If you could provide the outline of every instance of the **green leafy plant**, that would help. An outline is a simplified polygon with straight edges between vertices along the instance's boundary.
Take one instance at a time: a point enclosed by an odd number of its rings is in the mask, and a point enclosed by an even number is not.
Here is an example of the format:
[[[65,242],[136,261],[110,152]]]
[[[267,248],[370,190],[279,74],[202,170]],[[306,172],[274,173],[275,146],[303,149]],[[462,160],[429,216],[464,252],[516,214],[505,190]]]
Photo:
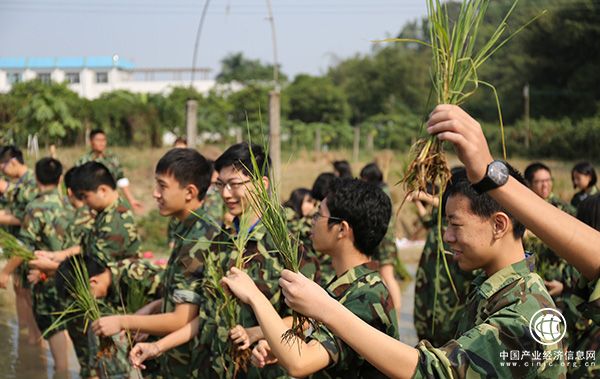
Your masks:
[[[15,237],[3,229],[0,228],[0,248],[2,253],[0,256],[6,259],[17,257],[22,259],[26,261],[32,260],[36,258],[33,252],[28,249]]]

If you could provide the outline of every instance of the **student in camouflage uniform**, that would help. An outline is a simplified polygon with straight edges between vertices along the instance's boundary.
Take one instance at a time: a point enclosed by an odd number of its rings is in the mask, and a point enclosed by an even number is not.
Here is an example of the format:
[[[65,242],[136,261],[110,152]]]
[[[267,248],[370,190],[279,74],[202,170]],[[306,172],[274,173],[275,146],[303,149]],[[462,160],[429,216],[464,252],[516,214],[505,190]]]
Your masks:
[[[86,267],[90,280],[90,288],[93,294],[99,301],[100,310],[102,314],[119,314],[136,311],[147,303],[161,297],[162,285],[162,269],[147,261],[135,259],[127,259],[106,265],[93,257],[88,256],[83,259],[82,264]],[[127,359],[128,340],[135,335],[127,335],[125,339],[117,335],[112,337],[107,351],[101,351],[100,346],[106,346],[106,342],[101,343],[89,327],[88,333],[83,335],[88,351],[86,355],[87,361],[85,365],[89,371],[85,377],[96,376],[101,378],[120,379],[126,379],[130,377],[131,367]],[[57,278],[57,287],[62,295],[68,297],[68,278],[74,277],[73,259],[79,258],[70,258],[61,264]],[[81,321],[85,322],[81,316]]]
[[[561,285],[561,281],[565,274],[564,272],[567,265],[566,261],[558,256],[550,249],[536,236],[529,232],[524,240],[524,245],[526,250],[536,255],[536,272],[543,278],[550,293],[559,307],[563,310],[563,304],[561,296],[557,294],[557,290]],[[565,212],[574,215],[576,210],[570,205],[563,201],[552,192],[553,180],[550,168],[541,162],[535,162],[527,166],[524,172],[525,179],[530,189],[543,199]]]
[[[390,292],[399,322],[401,303],[401,296],[400,285],[396,278],[396,268],[398,267],[401,272],[407,272],[399,258],[395,241],[396,240],[394,231],[395,227],[395,217],[391,217],[386,233],[378,247],[374,257],[379,263],[379,272]],[[383,174],[376,163],[369,163],[362,168],[360,174],[361,180],[380,187],[392,201],[391,194],[388,187],[383,181]]]
[[[25,166],[22,152],[15,146],[4,146],[0,158],[0,170],[5,176],[16,181],[10,183],[0,178],[0,191],[3,195],[7,204],[6,208],[0,211],[0,225],[6,226],[11,234],[18,236],[21,223],[25,215],[26,206],[37,196],[37,185],[34,173]],[[0,275],[0,288],[6,288],[9,276],[6,272],[14,270],[13,279],[13,288],[15,292],[17,316],[20,327],[28,328],[29,334],[28,339],[31,344],[37,343],[41,335],[38,329],[33,316],[30,286],[27,280],[27,265],[23,264],[13,267],[15,261],[7,263]]]
[[[573,378],[597,378],[600,374],[600,327],[600,323],[595,323],[585,306],[588,299],[594,290],[593,285],[573,265],[567,265],[562,282],[564,286],[560,292],[565,305],[563,314],[567,322],[569,334],[569,343],[568,350],[574,353],[575,360],[568,368],[569,376]],[[578,219],[600,232],[600,195],[596,194],[588,197],[579,204],[577,215]],[[588,357],[588,352],[595,352],[594,360]]]
[[[69,219],[63,199],[58,190],[58,186],[62,173],[62,166],[60,162],[51,158],[44,158],[36,163],[35,172],[38,185],[38,196],[27,205],[19,236],[19,238],[30,251],[41,250],[60,250],[69,242],[67,230]],[[33,311],[38,328],[42,331],[46,331],[57,321],[58,315],[63,309],[63,303],[58,295],[53,278],[48,278],[37,270],[33,269],[29,275],[29,280],[34,283],[32,287]],[[54,359],[56,372],[66,372],[68,368],[68,336],[64,326],[60,326],[45,336],[49,343],[51,352]]]
[[[465,316],[461,321],[455,340],[448,341],[444,346],[436,348],[427,341],[421,341],[416,349],[388,338],[346,312],[316,286],[298,275],[285,270],[280,281],[287,302],[296,310],[323,322],[379,369],[387,375],[405,378],[521,377],[554,378],[565,377],[566,369],[561,365],[563,352],[561,342],[550,345],[542,345],[535,340],[530,331],[529,323],[540,308],[554,308],[554,304],[539,276],[532,272],[532,257],[526,258],[521,239],[525,228],[486,193],[479,195],[465,180],[449,188],[446,209],[448,227],[444,236],[455,255],[455,259],[462,270],[483,269],[482,273],[473,281],[473,290],[467,300]],[[512,351],[517,351],[520,359],[514,366],[506,364]]]
[[[107,145],[107,140],[106,135],[102,129],[95,129],[90,132],[89,138],[91,147],[91,151],[90,151],[76,161],[75,166],[80,166],[88,162],[94,161],[102,164],[107,167],[115,180],[118,187],[122,190],[125,197],[131,206],[135,211],[139,211],[144,207],[141,203],[135,199],[130,189],[130,182],[125,176],[121,164],[116,155],[106,151]]]
[[[458,264],[449,256],[445,255],[450,275],[446,271],[442,256],[438,257],[438,234],[437,221],[439,204],[436,200],[440,197],[415,195],[423,201],[431,202],[434,206],[431,211],[431,220],[424,248],[419,263],[415,279],[415,293],[413,317],[415,327],[419,340],[427,340],[434,346],[441,346],[454,337],[460,320],[463,316],[465,303],[474,274],[460,270]],[[466,179],[466,171],[462,168],[452,170],[452,176],[448,187],[460,180]],[[443,213],[442,233],[446,230],[445,213]],[[448,194],[444,194],[442,208],[444,209]],[[445,243],[442,251],[449,251],[449,247]],[[452,288],[456,288],[456,294]]]
[[[574,188],[580,190],[571,198],[571,205],[576,209],[580,203],[589,197],[599,193],[597,186],[596,188],[597,178],[595,170],[591,163],[587,162],[581,162],[576,164],[571,171],[571,177]]]
[[[311,196],[316,202],[314,207],[318,209],[320,203],[326,196],[332,183],[336,177],[333,173],[328,172],[319,174],[315,180],[311,189]],[[320,269],[322,281],[323,284],[327,284],[331,279],[335,277],[335,272],[331,264],[331,256],[316,251],[316,253],[319,258]]]
[[[164,289],[162,301],[157,304],[161,313],[155,314],[115,316],[104,317],[94,323],[95,334],[107,336],[115,334],[122,330],[137,331],[157,336],[165,335],[183,327],[198,315],[199,307],[203,304],[205,295],[201,286],[203,278],[203,265],[202,252],[209,248],[210,242],[219,230],[209,222],[203,207],[203,199],[210,184],[211,168],[209,162],[194,149],[172,149],[163,156],[156,166],[156,184],[154,195],[161,215],[177,217],[179,223],[175,232],[180,238],[176,239],[164,275]],[[193,365],[201,351],[193,348],[195,341],[165,352],[160,361],[162,378],[193,378],[198,376],[202,369]]]
[[[332,256],[337,276],[327,285],[327,292],[349,310],[374,327],[394,338],[399,338],[393,303],[387,289],[378,272],[378,263],[370,260],[386,232],[391,213],[391,202],[379,187],[353,179],[341,179],[333,184],[331,190],[313,217],[313,243],[316,249]],[[281,336],[288,328],[272,305],[249,275],[233,267],[222,281],[242,302],[249,304],[259,321],[267,343],[262,342],[253,352],[255,362],[260,367],[276,358],[292,377],[302,377],[313,374],[317,377],[366,378],[384,377],[380,373],[322,324],[312,331],[305,340],[282,341]],[[299,344],[297,349],[291,344]]]
[[[153,358],[174,347],[186,343],[195,336],[196,340],[194,349],[198,354],[197,358],[191,365],[195,370],[192,376],[206,378],[232,376],[225,369],[230,366],[231,358],[228,353],[233,339],[239,340],[238,346],[243,346],[245,350],[256,341],[263,337],[257,321],[249,307],[241,307],[239,325],[230,330],[216,308],[215,302],[203,291],[204,303],[200,310],[200,317],[195,319],[192,323],[152,344],[137,344],[131,352],[131,358],[134,363],[141,364],[144,360]],[[219,174],[216,184],[230,213],[236,217],[232,228],[225,228],[214,238],[210,247],[211,255],[224,273],[233,265],[235,260],[231,239],[239,232],[241,216],[251,210],[249,194],[252,187],[250,173],[247,168],[252,166],[250,151],[251,148],[259,166],[266,170],[263,180],[268,181],[267,173],[269,158],[260,147],[244,143],[230,146],[215,162],[215,167]],[[283,303],[275,274],[285,267],[281,257],[275,250],[270,236],[256,214],[252,214],[244,227],[250,226],[251,237],[246,245],[244,256],[247,260],[244,266],[258,283],[262,292],[283,315],[290,313]],[[267,372],[259,373],[264,377],[277,377],[284,373],[275,367]],[[260,374],[251,368],[246,375],[251,378]],[[204,241],[196,245],[199,251],[204,248]],[[201,261],[189,265],[193,267],[201,266]],[[316,264],[302,268],[310,270]],[[315,272],[307,272],[308,276]]]

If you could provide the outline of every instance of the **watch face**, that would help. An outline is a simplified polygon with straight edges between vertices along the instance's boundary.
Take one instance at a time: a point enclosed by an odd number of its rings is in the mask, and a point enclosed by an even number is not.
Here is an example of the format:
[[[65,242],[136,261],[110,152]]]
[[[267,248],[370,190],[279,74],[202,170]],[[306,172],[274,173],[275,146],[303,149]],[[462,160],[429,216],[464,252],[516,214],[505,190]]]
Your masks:
[[[507,182],[509,175],[508,169],[504,163],[500,161],[494,161],[489,165],[487,174],[493,182],[499,185],[503,185]]]

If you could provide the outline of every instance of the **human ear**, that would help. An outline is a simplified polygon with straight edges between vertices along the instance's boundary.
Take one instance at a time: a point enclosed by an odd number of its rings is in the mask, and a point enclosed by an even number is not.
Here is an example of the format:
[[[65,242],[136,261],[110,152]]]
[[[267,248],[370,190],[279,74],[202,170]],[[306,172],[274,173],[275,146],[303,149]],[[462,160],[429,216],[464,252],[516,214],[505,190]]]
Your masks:
[[[506,213],[502,212],[496,212],[492,217],[493,235],[495,239],[500,239],[504,237],[507,233],[511,231],[511,227],[512,223],[510,219]]]
[[[185,200],[188,201],[192,201],[192,200],[197,198],[199,192],[196,186],[192,184],[190,184],[186,186],[185,191]]]

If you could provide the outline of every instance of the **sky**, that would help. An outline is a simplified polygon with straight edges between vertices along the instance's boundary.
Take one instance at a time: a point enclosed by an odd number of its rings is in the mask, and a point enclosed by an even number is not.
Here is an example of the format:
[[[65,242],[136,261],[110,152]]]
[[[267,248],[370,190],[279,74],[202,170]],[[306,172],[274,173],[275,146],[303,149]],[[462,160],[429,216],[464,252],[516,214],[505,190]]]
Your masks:
[[[191,67],[195,37],[205,0],[0,0],[0,57],[80,56],[118,55],[132,61],[139,68]],[[272,0],[279,60],[283,72],[292,77],[300,73],[319,75],[325,73],[328,67],[341,59],[369,52],[373,45],[371,41],[397,35],[405,23],[423,17],[426,13],[426,0]],[[243,56],[269,63],[273,62],[272,40],[266,0],[211,0],[200,40],[197,66],[211,68],[213,78],[219,71],[221,59],[231,52],[243,52]]]

